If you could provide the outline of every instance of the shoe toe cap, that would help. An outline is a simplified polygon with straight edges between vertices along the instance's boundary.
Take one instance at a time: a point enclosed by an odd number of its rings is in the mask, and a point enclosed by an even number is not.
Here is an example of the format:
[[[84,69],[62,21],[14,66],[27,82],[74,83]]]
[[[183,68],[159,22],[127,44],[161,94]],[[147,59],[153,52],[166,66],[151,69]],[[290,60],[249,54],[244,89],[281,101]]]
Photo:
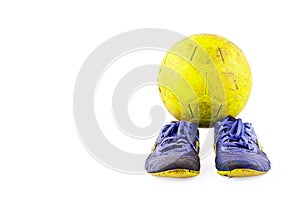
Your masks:
[[[243,168],[247,169],[251,169],[259,171],[263,171],[265,172],[270,170],[270,162],[266,156],[261,154],[252,154],[248,153],[250,154],[242,154],[238,155],[224,154],[222,156],[218,156],[216,159],[216,168],[221,171],[228,171],[236,169],[243,169]]]
[[[145,163],[145,168],[148,173],[153,173],[158,172],[175,169],[186,169],[198,171],[200,170],[200,163],[198,155],[182,155],[174,154],[156,155],[152,155],[150,154]]]

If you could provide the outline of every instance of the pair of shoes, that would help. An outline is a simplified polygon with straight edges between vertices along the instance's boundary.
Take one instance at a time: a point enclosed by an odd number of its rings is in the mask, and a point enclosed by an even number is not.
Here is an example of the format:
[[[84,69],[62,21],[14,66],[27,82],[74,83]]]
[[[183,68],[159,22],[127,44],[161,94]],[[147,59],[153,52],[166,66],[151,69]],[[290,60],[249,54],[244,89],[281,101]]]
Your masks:
[[[251,124],[249,123],[243,123],[241,119],[236,119],[232,116],[228,116],[216,123],[215,128],[215,138],[214,136],[216,158],[215,159],[215,163],[218,174],[231,177],[240,176],[251,176],[263,174],[270,170],[270,162],[257,140],[257,137]],[[197,128],[194,124],[184,121],[180,121],[178,122],[172,122],[162,128],[153,148],[151,153],[148,157],[145,164],[146,171],[152,175],[156,176],[175,177],[190,177],[198,175],[200,171],[199,146],[199,133]]]

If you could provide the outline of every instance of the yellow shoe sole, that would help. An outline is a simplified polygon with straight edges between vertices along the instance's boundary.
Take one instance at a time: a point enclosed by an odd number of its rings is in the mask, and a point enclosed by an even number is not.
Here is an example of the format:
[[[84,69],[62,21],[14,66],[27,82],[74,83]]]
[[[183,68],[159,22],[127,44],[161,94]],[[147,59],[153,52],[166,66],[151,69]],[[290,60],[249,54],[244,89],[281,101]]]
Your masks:
[[[199,171],[184,169],[171,169],[173,170],[168,170],[160,172],[150,173],[151,175],[156,176],[164,177],[181,178],[185,178],[197,176],[199,173]]]
[[[229,171],[219,171],[218,169],[217,173],[224,176],[233,177],[242,177],[255,176],[260,175],[268,173],[264,171],[259,171],[251,169],[243,168],[240,169],[236,169]]]

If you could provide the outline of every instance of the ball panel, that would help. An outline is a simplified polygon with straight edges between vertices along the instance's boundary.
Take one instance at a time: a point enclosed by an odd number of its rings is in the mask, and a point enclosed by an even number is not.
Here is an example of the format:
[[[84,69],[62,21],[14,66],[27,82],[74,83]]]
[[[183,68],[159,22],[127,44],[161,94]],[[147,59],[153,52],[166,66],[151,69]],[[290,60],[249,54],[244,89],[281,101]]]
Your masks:
[[[175,118],[179,120],[181,119],[181,107],[179,102],[177,98],[173,92],[167,88],[163,86],[159,86],[160,96],[163,101],[164,104],[168,111],[172,111],[172,113],[170,114],[174,115]]]
[[[234,99],[233,99],[225,105],[226,107],[226,115],[237,116],[242,110],[245,106],[247,101],[248,100],[238,95],[236,95]]]

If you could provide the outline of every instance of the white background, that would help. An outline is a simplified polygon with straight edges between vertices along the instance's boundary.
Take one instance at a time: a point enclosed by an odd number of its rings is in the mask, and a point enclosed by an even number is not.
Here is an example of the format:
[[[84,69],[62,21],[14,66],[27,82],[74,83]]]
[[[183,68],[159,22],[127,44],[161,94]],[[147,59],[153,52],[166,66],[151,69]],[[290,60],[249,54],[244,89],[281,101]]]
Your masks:
[[[297,1],[218,1],[214,0],[206,1],[129,1],[50,1],[46,3],[39,1],[12,1],[0,2],[0,155],[0,199],[124,199],[198,199],[217,198],[228,199],[281,198],[300,197],[297,193],[299,177],[299,101],[299,59],[300,33],[298,28],[300,16]],[[240,117],[252,122],[261,141],[272,163],[272,170],[265,176],[246,178],[228,178],[219,176],[215,171],[213,153],[201,162],[202,166],[200,175],[191,179],[171,179],[157,178],[146,174],[140,175],[123,174],[104,167],[90,156],[80,142],[73,120],[72,109],[72,95],[76,78],[82,64],[89,54],[101,43],[117,34],[134,29],[148,27],[169,29],[187,35],[199,33],[215,33],[226,37],[234,42],[244,51],[250,63],[253,76],[253,88],[250,100]],[[138,140],[136,146],[138,152],[149,152],[154,138],[140,145]],[[130,114],[133,119],[148,116],[148,111],[134,113],[140,108],[130,108]],[[115,137],[111,139],[129,151],[135,150],[130,146]],[[151,105],[152,98],[148,98],[147,105]],[[158,97],[153,94],[153,101],[157,101]],[[131,100],[138,102],[138,95]]]

